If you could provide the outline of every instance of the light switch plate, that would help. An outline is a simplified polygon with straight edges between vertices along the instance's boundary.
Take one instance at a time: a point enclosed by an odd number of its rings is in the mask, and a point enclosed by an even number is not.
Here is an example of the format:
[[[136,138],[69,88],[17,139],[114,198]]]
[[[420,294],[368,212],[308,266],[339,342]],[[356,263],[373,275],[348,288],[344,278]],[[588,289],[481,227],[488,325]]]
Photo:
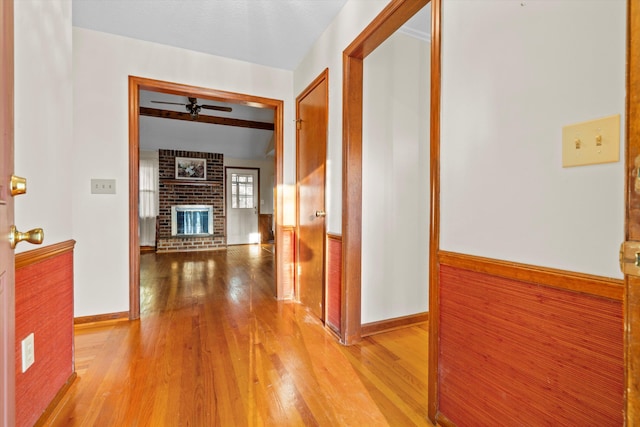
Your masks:
[[[620,115],[615,115],[571,125],[563,127],[562,138],[563,167],[581,166],[595,164],[615,162],[619,161],[620,141]]]
[[[116,179],[91,179],[91,194],[116,194]]]

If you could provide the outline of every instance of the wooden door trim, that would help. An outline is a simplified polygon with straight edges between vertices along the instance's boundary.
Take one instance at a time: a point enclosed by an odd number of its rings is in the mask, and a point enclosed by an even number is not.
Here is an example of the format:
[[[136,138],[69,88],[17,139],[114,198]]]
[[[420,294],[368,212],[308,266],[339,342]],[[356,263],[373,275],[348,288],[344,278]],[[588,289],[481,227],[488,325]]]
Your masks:
[[[438,252],[440,248],[440,137],[441,103],[441,45],[442,0],[432,0],[431,5],[431,33],[432,41],[431,48],[430,137],[430,207],[431,211],[429,263],[429,311],[430,315],[429,332],[428,402],[428,417],[435,424],[438,417],[439,407],[439,388],[438,365],[439,361],[440,299],[440,284]]]
[[[623,301],[624,285],[623,280],[552,268],[495,259],[440,250],[438,256],[439,266],[447,266],[511,280],[529,283],[534,283],[541,286],[559,289],[566,291],[617,301]]]
[[[634,186],[640,165],[635,165],[635,160],[640,154],[640,74],[637,69],[640,65],[640,4],[636,1],[627,0],[627,52],[626,129],[625,133],[627,141],[625,151],[627,179],[625,179],[626,208],[625,223],[625,240],[640,241],[640,195],[636,193]],[[624,321],[625,325],[624,349],[625,353],[625,415],[626,425],[630,426],[640,423],[640,357],[640,278],[631,276],[625,275]]]
[[[139,132],[140,89],[184,96],[193,96],[212,100],[273,109],[274,113],[275,165],[275,183],[274,192],[275,202],[274,211],[276,223],[276,244],[283,239],[283,215],[284,207],[283,186],[284,182],[283,139],[284,102],[280,100],[212,89],[134,76],[129,76],[129,319],[137,319],[140,315],[140,262],[138,228]],[[276,299],[282,299],[287,297],[287,293],[284,287],[286,281],[284,277],[285,269],[281,251],[276,251]]]
[[[363,60],[397,30],[410,18],[427,4],[430,0],[392,0],[380,13],[343,52],[343,117],[342,216],[343,256],[342,278],[343,288],[341,326],[341,338],[343,343],[348,345],[358,342],[361,337],[361,289],[362,197],[362,138]],[[432,127],[435,127],[433,112],[431,115]],[[431,109],[433,110],[433,94]]]
[[[294,261],[295,268],[294,279],[294,299],[300,300],[297,270],[299,259],[299,255],[298,251],[300,246],[299,242],[300,234],[300,160],[299,156],[300,152],[299,147],[300,142],[299,137],[299,132],[296,125],[296,219],[295,235],[296,247],[294,251],[295,260]],[[325,104],[327,107],[327,121],[328,119],[328,107],[329,69],[325,68],[296,98],[296,124],[301,120],[299,107],[301,101],[323,82],[326,82],[327,88],[325,100]],[[326,268],[325,263],[326,259],[325,248],[323,247],[322,255],[323,275],[323,305],[322,309],[323,315],[323,321],[326,321],[327,316],[326,297]],[[326,190],[326,142],[325,145],[324,174],[325,190]],[[326,234],[326,223],[322,235]],[[325,193],[325,204],[326,202],[326,192]]]

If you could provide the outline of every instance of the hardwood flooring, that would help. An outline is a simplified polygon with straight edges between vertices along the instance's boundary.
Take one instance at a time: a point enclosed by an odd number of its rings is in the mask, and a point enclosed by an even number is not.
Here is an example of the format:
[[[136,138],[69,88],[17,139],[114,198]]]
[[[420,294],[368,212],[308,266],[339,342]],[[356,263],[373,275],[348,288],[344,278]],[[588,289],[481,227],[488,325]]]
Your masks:
[[[273,253],[258,246],[236,246],[223,251],[170,254],[145,253],[141,255],[141,320],[132,322],[123,321],[77,327],[75,342],[77,379],[44,424],[51,426],[386,426],[430,426],[427,418],[427,365],[428,327],[424,324],[368,337],[356,346],[344,347],[299,303],[275,301]]]

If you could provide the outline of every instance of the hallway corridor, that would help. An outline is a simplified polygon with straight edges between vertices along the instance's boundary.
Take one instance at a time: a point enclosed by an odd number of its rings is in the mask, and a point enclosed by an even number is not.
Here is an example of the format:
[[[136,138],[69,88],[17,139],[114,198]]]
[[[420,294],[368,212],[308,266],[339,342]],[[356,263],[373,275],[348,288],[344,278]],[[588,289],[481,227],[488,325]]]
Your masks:
[[[424,324],[368,337],[356,346],[344,347],[311,315],[298,303],[275,301],[274,256],[267,246],[235,246],[223,251],[164,254],[146,253],[141,255],[141,319],[133,322],[120,321],[103,324],[77,326],[75,342],[77,379],[44,425],[57,426],[395,426],[427,425],[427,381],[428,325]]]

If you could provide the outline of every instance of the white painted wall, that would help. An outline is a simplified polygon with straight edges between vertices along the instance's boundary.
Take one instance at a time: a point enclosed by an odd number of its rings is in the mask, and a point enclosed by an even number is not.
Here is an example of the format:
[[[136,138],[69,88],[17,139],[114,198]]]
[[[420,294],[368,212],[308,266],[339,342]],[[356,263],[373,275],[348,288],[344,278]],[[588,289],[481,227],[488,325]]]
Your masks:
[[[429,192],[430,146],[429,142],[430,62],[430,47],[426,41],[396,33],[381,45],[364,60],[363,109],[362,252],[362,323],[400,317],[428,311],[429,268]]]
[[[77,241],[75,265],[75,316],[81,316],[128,311],[128,76],[132,75],[265,97],[284,100],[284,138],[285,184],[292,187],[295,181],[294,150],[292,72],[276,69],[79,28],[73,28],[73,114],[74,120],[73,149],[71,161],[73,177],[73,231]],[[117,195],[92,195],[89,191],[90,178],[116,178]],[[290,205],[285,213],[286,218],[295,218],[295,205]]]
[[[561,132],[564,125],[615,114],[624,115],[625,89],[625,0],[562,1],[445,0],[443,7],[441,170],[441,248],[445,250],[611,277],[621,277],[618,265],[618,247],[623,238],[624,206],[624,162],[563,169],[561,159]]]
[[[327,151],[325,209],[327,213],[326,222],[327,232],[341,235],[342,177],[342,55],[344,50],[380,12],[388,4],[388,0],[349,0],[331,24],[314,45],[294,72],[294,93],[297,97],[325,68],[329,68],[329,122]]]
[[[260,199],[264,202],[260,204],[260,214],[274,214],[274,195],[273,190],[275,182],[275,175],[274,171],[275,167],[275,161],[273,157],[258,160],[256,159],[237,159],[224,157],[224,167],[257,168],[260,170]]]
[[[15,174],[27,178],[27,194],[17,197],[15,201],[15,218],[18,229],[24,231],[41,226],[45,230],[44,246],[73,239],[71,215],[72,195],[71,187],[73,180],[71,167],[72,137],[72,63],[71,2],[64,0],[21,0],[14,3],[15,56]],[[21,242],[16,248],[16,252],[31,250],[36,246]]]

